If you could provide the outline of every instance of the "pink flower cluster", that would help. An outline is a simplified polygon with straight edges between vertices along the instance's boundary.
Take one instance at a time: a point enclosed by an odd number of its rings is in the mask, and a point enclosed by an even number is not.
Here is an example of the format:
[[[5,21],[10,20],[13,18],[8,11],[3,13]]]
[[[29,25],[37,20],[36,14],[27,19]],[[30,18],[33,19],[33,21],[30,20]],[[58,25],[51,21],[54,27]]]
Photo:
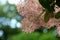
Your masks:
[[[47,28],[48,29],[49,29],[53,26],[55,25],[57,27],[57,31],[59,35],[60,33],[60,19],[50,18],[50,20],[46,23],[44,20],[45,11],[44,13],[43,11],[44,9],[38,1],[39,0],[26,0],[26,3],[23,8],[20,4],[19,2],[17,5],[17,9],[20,14],[20,15],[24,17],[21,23],[22,23],[22,30],[28,33],[30,33],[34,31],[34,30],[42,27],[43,26]],[[60,11],[60,7],[59,9],[55,8],[55,12],[56,12]]]

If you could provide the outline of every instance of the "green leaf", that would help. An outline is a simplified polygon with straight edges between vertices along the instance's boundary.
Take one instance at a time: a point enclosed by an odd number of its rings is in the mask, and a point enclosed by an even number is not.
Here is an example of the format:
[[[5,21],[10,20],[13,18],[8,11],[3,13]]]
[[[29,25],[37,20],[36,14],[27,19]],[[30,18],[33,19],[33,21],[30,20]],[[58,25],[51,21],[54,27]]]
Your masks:
[[[56,19],[60,18],[60,12],[58,12],[57,14],[56,12],[55,18],[58,18]]]
[[[49,21],[50,17],[50,13],[46,12],[44,16],[44,21],[47,22]]]

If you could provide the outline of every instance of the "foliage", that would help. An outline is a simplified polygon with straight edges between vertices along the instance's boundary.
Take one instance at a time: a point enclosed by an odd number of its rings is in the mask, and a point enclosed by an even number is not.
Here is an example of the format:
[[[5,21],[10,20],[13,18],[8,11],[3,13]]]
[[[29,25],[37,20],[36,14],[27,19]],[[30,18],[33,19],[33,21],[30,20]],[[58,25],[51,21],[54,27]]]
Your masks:
[[[51,32],[47,33],[42,33],[42,34],[37,32],[33,32],[29,34],[27,34],[23,32],[17,35],[13,35],[11,40],[49,40],[47,39],[52,40],[57,40],[56,36],[54,36]]]

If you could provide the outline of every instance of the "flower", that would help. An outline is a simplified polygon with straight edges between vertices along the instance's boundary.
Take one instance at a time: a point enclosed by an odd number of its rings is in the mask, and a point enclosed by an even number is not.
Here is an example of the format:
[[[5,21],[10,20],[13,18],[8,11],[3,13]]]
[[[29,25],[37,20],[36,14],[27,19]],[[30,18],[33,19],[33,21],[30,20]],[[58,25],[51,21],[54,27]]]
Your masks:
[[[60,18],[58,19],[55,18],[55,17],[48,19],[50,20],[46,23],[44,20],[45,11],[42,11],[45,9],[40,5],[42,4],[39,4],[38,0],[26,0],[26,1],[23,7],[22,6],[19,2],[17,5],[17,9],[20,15],[24,17],[22,21],[21,20],[22,26],[22,31],[29,33],[33,32],[33,31],[42,27],[43,26],[47,28],[48,29],[49,29],[55,25],[57,29],[56,29],[58,34],[60,35]],[[59,9],[53,8],[55,9],[54,13],[59,12],[60,11],[60,7]],[[58,10],[59,10],[59,11],[58,12]]]

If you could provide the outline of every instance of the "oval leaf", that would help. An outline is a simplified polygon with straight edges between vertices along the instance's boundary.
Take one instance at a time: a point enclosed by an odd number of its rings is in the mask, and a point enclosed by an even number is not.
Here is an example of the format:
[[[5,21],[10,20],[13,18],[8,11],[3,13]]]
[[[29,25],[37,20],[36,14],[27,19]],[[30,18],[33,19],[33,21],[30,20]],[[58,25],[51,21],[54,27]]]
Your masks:
[[[60,12],[58,12],[57,14],[56,12],[55,18],[58,18],[56,19],[60,18]]]
[[[46,12],[44,16],[44,21],[47,22],[49,21],[50,17],[50,13]]]

